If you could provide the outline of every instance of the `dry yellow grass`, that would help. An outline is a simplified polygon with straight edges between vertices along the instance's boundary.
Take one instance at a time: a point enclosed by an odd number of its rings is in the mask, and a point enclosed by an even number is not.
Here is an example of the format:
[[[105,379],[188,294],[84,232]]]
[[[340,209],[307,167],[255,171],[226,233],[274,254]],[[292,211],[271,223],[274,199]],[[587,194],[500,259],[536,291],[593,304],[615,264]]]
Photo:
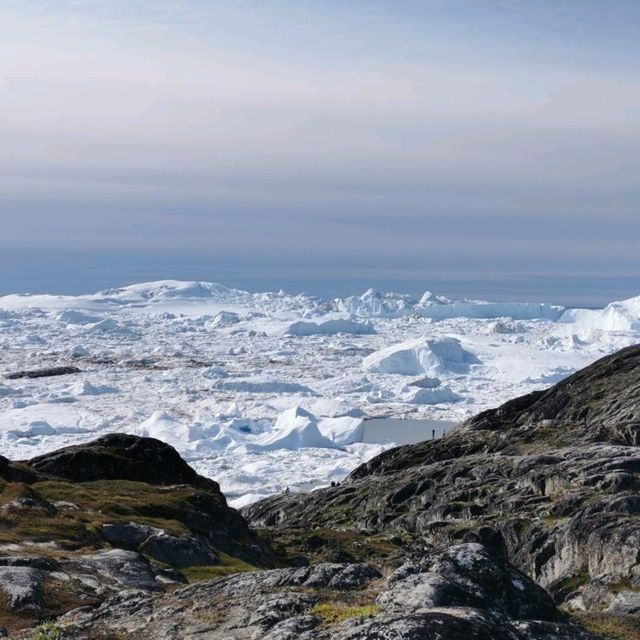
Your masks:
[[[578,623],[588,630],[600,635],[608,640],[640,640],[640,616],[630,616],[599,614],[576,614],[574,617]]]
[[[375,617],[382,609],[376,605],[350,605],[342,603],[334,603],[326,602],[317,604],[312,608],[311,613],[321,618],[326,622],[330,624],[337,624],[350,619],[361,617]]]

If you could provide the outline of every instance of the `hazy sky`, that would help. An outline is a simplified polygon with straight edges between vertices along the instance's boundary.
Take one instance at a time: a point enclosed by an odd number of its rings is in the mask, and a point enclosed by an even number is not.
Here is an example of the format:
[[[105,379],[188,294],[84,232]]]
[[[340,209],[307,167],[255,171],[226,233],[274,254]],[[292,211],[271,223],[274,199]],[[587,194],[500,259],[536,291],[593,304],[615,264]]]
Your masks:
[[[200,0],[3,0],[0,4],[0,255],[0,290],[65,288],[65,273],[87,266],[86,290],[106,280],[117,285],[137,277],[190,277],[260,288],[281,281],[283,286],[326,292],[352,285],[381,283],[403,291],[434,288],[433,282],[468,295],[518,295],[596,301],[640,293],[640,2],[620,0],[433,1],[423,0],[210,1]],[[51,268],[57,253],[69,267],[52,283]],[[136,256],[144,268],[124,270],[124,256]],[[99,261],[103,279],[90,278]]]

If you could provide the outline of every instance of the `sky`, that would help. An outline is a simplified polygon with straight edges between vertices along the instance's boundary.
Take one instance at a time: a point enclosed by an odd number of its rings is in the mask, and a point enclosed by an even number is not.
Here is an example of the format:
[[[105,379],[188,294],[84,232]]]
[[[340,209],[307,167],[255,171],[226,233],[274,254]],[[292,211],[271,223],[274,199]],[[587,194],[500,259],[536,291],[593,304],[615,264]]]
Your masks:
[[[79,293],[141,280],[172,278],[211,280],[249,289],[283,289],[341,296],[371,286],[415,293],[428,289],[455,296],[544,300],[588,306],[640,294],[640,5],[639,1],[545,0],[315,0],[239,0],[232,2],[193,0],[2,0],[0,10],[0,293],[19,291]]]

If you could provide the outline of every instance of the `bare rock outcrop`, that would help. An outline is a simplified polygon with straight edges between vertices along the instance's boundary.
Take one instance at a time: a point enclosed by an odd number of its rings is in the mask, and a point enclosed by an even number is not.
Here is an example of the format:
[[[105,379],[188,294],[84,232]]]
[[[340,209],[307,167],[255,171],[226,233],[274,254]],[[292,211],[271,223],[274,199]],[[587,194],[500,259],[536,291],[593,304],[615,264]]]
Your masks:
[[[508,560],[551,593],[556,601],[571,609],[596,611],[607,607],[620,611],[635,611],[640,583],[640,460],[640,346],[633,346],[600,360],[548,390],[527,395],[470,419],[440,440],[399,447],[386,452],[355,470],[344,484],[306,494],[273,496],[242,511],[252,526],[272,529],[337,528],[414,535],[437,548],[459,542],[481,542]]]
[[[212,640],[420,640],[427,638],[458,640],[463,637],[480,640],[594,640],[594,636],[573,624],[559,613],[547,593],[526,576],[479,544],[471,543],[453,546],[425,557],[422,565],[403,566],[384,580],[376,570],[364,564],[336,564],[244,574],[191,586],[168,595],[140,595],[117,596],[107,601],[95,611],[70,614],[65,618],[65,634],[71,638],[85,638],[87,630],[98,628],[125,638],[135,637],[141,640],[161,637],[170,640],[194,637]]]

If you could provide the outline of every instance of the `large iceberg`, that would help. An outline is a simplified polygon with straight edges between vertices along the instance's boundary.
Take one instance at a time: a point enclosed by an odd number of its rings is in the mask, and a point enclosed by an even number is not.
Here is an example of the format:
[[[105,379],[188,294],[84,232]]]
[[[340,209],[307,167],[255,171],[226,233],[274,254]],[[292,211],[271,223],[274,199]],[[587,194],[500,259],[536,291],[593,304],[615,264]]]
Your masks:
[[[365,423],[363,419],[354,417],[344,416],[343,417],[327,418],[320,421],[319,428],[321,433],[337,445],[344,446],[362,441],[365,433]]]
[[[369,322],[357,322],[349,319],[341,318],[335,318],[318,322],[304,321],[297,321],[290,324],[285,331],[285,335],[298,336],[323,335],[333,335],[341,333],[355,335],[368,335],[376,333],[373,327]]]
[[[399,317],[410,314],[418,303],[418,300],[412,296],[393,293],[385,293],[377,291],[373,289],[370,289],[360,296],[353,296],[343,299],[336,300],[339,309],[347,312],[352,315],[363,317]]]
[[[364,358],[363,367],[365,371],[380,373],[407,375],[435,375],[443,373],[466,373],[469,369],[470,365],[479,363],[478,357],[463,348],[458,340],[454,338],[427,339],[412,340],[391,346],[375,352]]]
[[[640,296],[621,301],[613,302],[601,310],[575,309],[567,310],[561,317],[559,321],[563,323],[575,323],[582,331],[592,331],[596,330],[630,332],[640,331]]]
[[[171,299],[208,299],[220,302],[232,302],[247,301],[252,296],[247,292],[229,288],[217,283],[188,281],[165,280],[135,284],[115,289],[102,290],[97,295],[127,302],[144,301],[155,301]]]
[[[283,449],[298,450],[304,448],[336,448],[337,444],[321,434],[316,417],[307,411],[299,407],[295,407],[282,413],[276,420],[274,431],[267,433],[256,441],[247,445],[249,451],[265,451]]]
[[[394,293],[383,293],[370,289],[361,296],[354,296],[337,301],[338,308],[355,316],[364,317],[378,317],[391,318],[412,315],[439,320],[458,317],[481,319],[511,318],[516,320],[541,319],[556,321],[565,312],[565,307],[542,303],[518,302],[491,302],[479,300],[470,300],[452,301],[428,291],[418,300],[412,296]]]

